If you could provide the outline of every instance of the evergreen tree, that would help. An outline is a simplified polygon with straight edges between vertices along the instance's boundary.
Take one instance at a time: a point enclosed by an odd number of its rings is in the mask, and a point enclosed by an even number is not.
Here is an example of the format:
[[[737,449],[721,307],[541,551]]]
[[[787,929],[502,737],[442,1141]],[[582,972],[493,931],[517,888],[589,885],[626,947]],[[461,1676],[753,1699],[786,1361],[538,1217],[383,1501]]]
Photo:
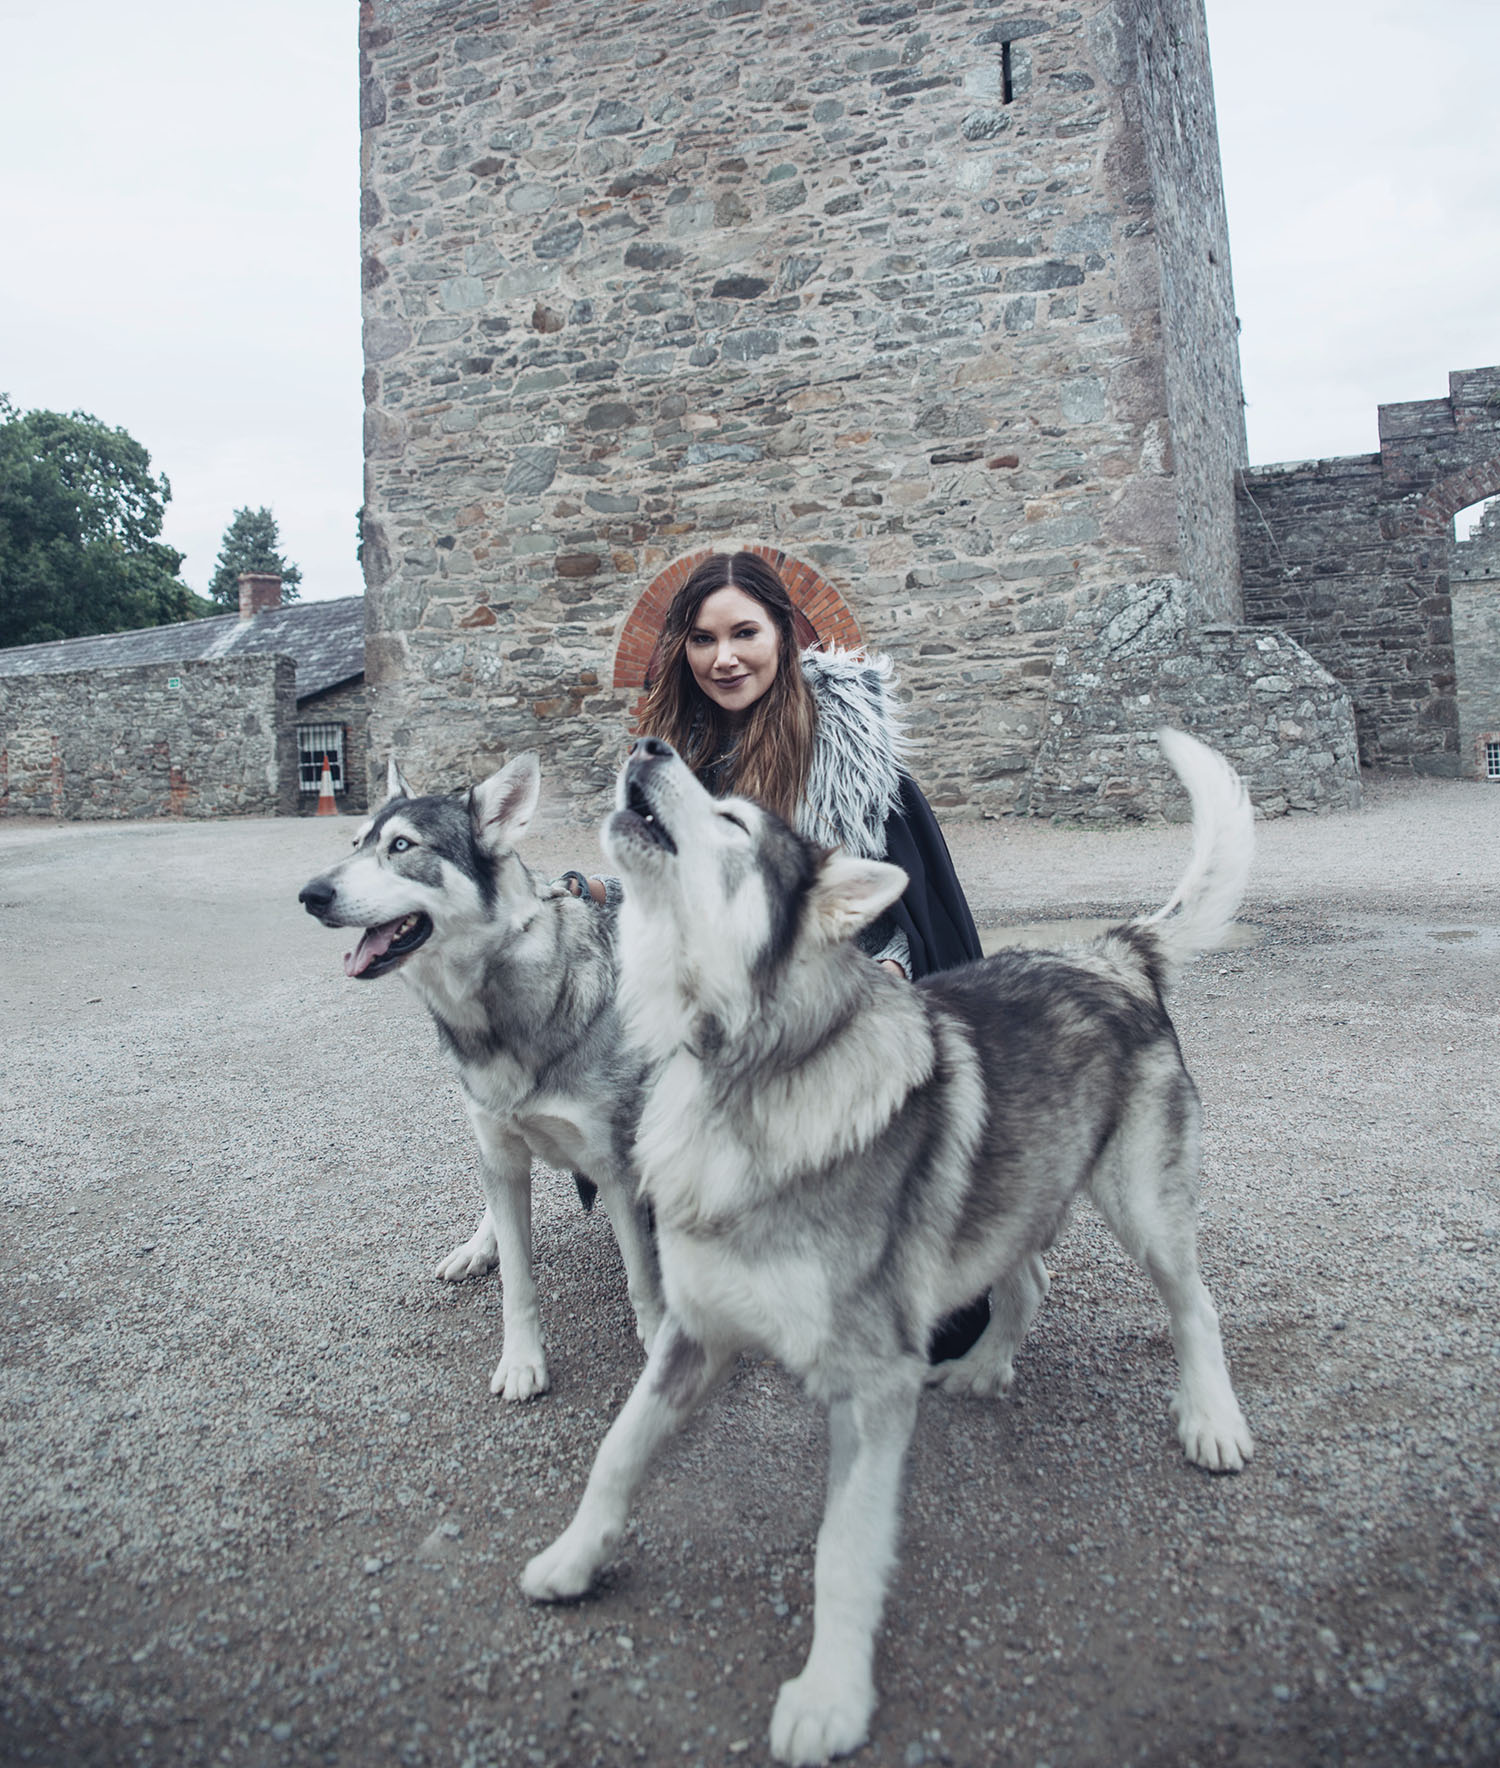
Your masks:
[[[239,608],[238,576],[245,572],[278,573],[282,579],[282,601],[284,605],[298,599],[301,574],[299,567],[286,561],[280,553],[278,526],[271,510],[264,507],[254,510],[247,507],[237,510],[223,537],[214,573],[209,584],[209,596],[218,607],[233,611]]]
[[[111,428],[84,412],[21,411],[0,395],[0,647],[150,626],[200,617],[211,609],[179,579],[182,554],[159,539],[170,488],[165,475],[151,475],[149,452],[122,429]]]

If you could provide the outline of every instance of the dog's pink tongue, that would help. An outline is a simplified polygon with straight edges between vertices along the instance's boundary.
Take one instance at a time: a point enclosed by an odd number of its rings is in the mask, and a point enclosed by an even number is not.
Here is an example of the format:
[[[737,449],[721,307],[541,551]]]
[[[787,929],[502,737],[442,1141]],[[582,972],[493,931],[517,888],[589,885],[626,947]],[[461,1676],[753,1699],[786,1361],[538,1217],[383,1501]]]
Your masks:
[[[373,962],[387,951],[401,922],[394,921],[387,924],[366,930],[354,952],[345,954],[344,966],[347,977],[356,977],[362,974]]]

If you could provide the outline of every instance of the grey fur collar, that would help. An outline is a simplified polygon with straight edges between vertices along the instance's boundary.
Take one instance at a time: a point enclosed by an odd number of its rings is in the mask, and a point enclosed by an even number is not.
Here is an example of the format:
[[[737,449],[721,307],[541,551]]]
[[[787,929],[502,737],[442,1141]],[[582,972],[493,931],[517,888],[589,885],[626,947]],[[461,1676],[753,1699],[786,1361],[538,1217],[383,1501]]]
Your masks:
[[[817,707],[817,729],[812,764],[796,823],[802,834],[864,858],[882,858],[885,852],[884,824],[899,800],[900,766],[905,748],[897,708],[888,688],[893,673],[888,659],[837,650],[808,650],[801,655],[801,667]]]

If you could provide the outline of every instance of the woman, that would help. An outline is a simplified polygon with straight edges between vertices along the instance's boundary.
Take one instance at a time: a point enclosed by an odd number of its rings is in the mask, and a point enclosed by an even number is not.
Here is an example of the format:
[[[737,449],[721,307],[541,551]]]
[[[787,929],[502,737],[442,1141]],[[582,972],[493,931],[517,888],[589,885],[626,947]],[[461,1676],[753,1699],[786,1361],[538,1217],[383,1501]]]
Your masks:
[[[902,742],[888,691],[889,665],[841,652],[802,648],[797,624],[816,642],[773,567],[753,553],[713,554],[694,569],[668,609],[639,723],[639,732],[669,740],[711,792],[754,797],[811,838],[868,858],[887,859],[905,868],[911,881],[901,900],[860,937],[864,949],[912,979],[980,956],[978,936],[937,823],[916,784],[900,765]]]
[[[714,554],[697,565],[668,608],[638,723],[639,733],[668,740],[710,792],[754,797],[813,840],[902,866],[911,880],[901,899],[858,936],[862,948],[893,971],[913,979],[981,956],[977,932],[932,810],[901,763],[902,738],[887,688],[889,664],[846,653],[804,648],[798,637],[817,642],[773,567],[753,553]],[[977,1338],[988,1318],[988,1298],[982,1297],[941,1324],[928,1354],[934,1362],[961,1355]],[[596,898],[604,900],[604,881],[594,880]]]

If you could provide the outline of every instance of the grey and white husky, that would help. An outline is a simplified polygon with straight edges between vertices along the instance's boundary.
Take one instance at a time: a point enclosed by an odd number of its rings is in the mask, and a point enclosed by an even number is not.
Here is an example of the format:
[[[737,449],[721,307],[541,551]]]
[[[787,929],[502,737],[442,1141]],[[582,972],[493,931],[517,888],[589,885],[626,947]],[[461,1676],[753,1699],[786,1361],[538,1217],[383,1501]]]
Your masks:
[[[780,1688],[769,1739],[778,1760],[815,1764],[859,1746],[873,1712],[872,1650],[896,1543],[900,1476],[925,1379],[974,1395],[1005,1390],[1015,1354],[1049,1286],[1043,1259],[1077,1194],[1085,1191],[1164,1297],[1181,1372],[1171,1410],[1188,1460],[1213,1471],[1239,1470],[1253,1445],[1226,1370],[1215,1309],[1199,1273],[1194,1234],[1200,1110],[1163,998],[1178,967],[1225,936],[1243,891],[1253,845],[1253,815],[1240,779],[1216,753],[1178,732],[1160,739],[1193,802],[1194,848],[1181,886],[1159,914],[1115,927],[1078,950],[1012,951],[908,985],[867,961],[848,937],[897,898],[907,880],[896,867],[821,849],[748,800],[710,798],[667,744],[639,739],[624,770],[603,846],[623,879],[621,1002],[627,1030],[653,1059],[635,1157],[655,1214],[667,1312],[642,1376],[601,1446],[574,1521],[524,1569],[523,1589],[538,1601],[577,1597],[588,1589],[618,1536],[653,1451],[680,1426],[745,1347],[778,1356],[830,1410],[828,1501],[816,1548],[814,1637],[804,1670]],[[924,1353],[935,1321],[990,1285],[992,1322],[966,1357],[929,1372]]]
[[[525,753],[462,796],[413,796],[392,759],[387,799],[356,835],[353,855],[304,886],[299,899],[324,925],[365,930],[344,964],[350,977],[373,978],[397,969],[429,1011],[453,1065],[479,1149],[486,1211],[473,1237],[438,1264],[436,1276],[454,1282],[501,1264],[504,1346],[489,1386],[510,1401],[529,1399],[549,1386],[531,1257],[531,1165],[533,1157],[590,1176],[618,1239],[639,1334],[649,1348],[661,1317],[659,1277],[648,1215],[639,1195],[630,1153],[643,1092],[645,1057],[625,1047],[616,1006],[618,914],[538,883],[513,849],[535,810],[541,781],[537,756]]]

